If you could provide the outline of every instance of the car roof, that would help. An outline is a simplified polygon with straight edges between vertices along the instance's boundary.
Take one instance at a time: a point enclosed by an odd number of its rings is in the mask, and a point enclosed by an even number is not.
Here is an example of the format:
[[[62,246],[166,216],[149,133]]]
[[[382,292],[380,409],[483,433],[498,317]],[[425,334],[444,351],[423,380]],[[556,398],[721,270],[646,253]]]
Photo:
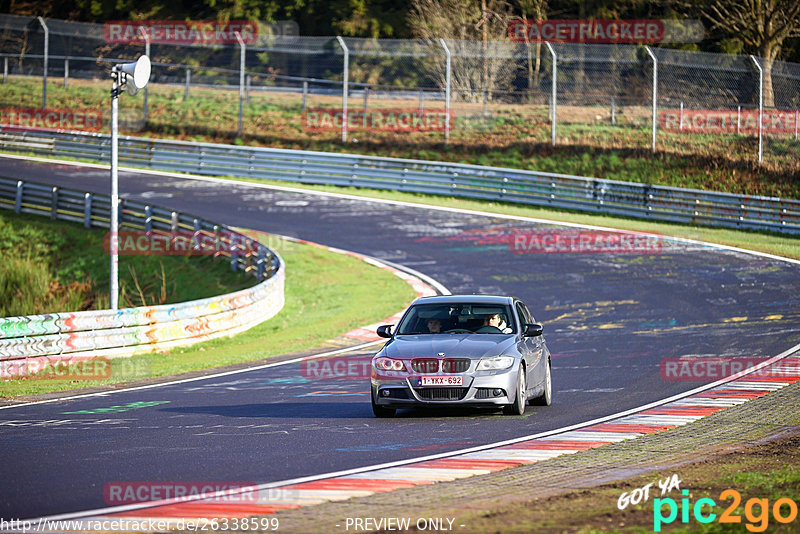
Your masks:
[[[510,296],[490,295],[444,295],[442,296],[436,296],[422,297],[415,300],[411,305],[420,304],[461,304],[465,303],[484,304],[512,304],[515,298]]]

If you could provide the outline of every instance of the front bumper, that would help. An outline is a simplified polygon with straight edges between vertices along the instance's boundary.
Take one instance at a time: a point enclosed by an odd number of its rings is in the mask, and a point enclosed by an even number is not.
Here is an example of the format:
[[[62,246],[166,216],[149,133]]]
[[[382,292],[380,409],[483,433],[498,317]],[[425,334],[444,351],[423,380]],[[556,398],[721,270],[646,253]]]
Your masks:
[[[372,397],[377,405],[395,408],[421,406],[465,405],[476,406],[500,406],[510,404],[514,400],[517,370],[513,368],[500,371],[483,371],[472,374],[462,374],[463,386],[419,386],[417,380],[420,375],[394,376],[377,375],[374,371],[371,380]]]

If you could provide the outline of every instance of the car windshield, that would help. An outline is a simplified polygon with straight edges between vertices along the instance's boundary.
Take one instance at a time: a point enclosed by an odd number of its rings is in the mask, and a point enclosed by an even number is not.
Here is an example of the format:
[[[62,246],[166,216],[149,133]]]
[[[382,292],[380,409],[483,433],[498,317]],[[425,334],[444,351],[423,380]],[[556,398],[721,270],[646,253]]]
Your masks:
[[[412,307],[405,316],[395,333],[400,335],[423,334],[504,334],[517,333],[510,307],[505,305],[470,303],[463,303],[451,304],[419,304]]]

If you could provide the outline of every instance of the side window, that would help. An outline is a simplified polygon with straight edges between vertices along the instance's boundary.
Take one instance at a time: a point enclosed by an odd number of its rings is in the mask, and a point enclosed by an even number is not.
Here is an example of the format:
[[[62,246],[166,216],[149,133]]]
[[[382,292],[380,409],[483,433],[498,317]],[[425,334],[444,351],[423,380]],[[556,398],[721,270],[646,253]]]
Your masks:
[[[527,318],[527,321],[532,324],[536,322],[534,318],[528,309],[525,305],[526,304],[522,304],[522,307],[524,311]]]
[[[521,302],[516,302],[516,311],[520,321],[523,325],[530,322],[530,319],[526,310]]]

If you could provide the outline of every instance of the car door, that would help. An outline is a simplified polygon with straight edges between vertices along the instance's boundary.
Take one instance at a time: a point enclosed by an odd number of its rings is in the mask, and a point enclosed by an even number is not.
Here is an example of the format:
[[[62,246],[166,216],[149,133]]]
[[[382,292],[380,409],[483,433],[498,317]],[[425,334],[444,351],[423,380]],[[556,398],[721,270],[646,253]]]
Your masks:
[[[527,370],[526,376],[527,382],[527,388],[529,391],[534,388],[539,386],[544,380],[545,376],[545,367],[542,365],[544,352],[543,336],[535,337],[524,337],[523,340]],[[532,324],[536,322],[523,302],[517,300],[516,305],[517,313],[522,323]]]

